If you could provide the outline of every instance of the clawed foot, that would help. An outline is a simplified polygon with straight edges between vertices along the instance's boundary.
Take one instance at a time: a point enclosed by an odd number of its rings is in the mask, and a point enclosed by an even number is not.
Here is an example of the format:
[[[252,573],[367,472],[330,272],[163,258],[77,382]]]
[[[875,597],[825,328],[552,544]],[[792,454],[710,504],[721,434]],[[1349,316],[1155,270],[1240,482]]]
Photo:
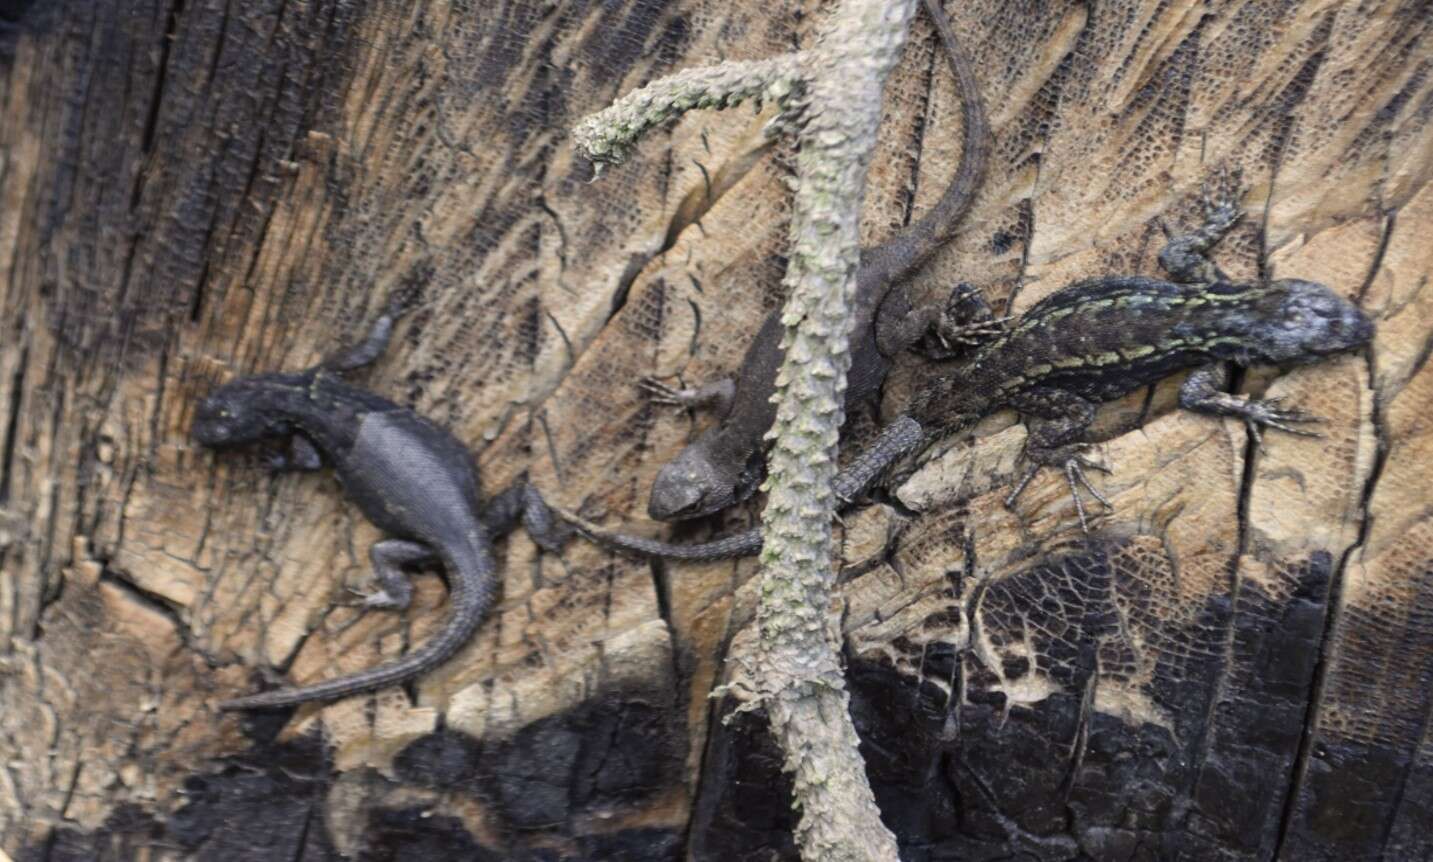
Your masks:
[[[1242,187],[1242,168],[1237,167],[1232,169],[1226,167],[1221,169],[1217,180],[1218,190],[1212,189],[1208,181],[1201,183],[1201,202],[1206,224],[1214,226],[1221,232],[1234,224],[1243,213],[1238,201],[1239,191]]]
[[[643,391],[652,402],[671,406],[684,407],[688,406],[692,393],[691,389],[677,389],[653,378],[642,378],[637,385]]]
[[[937,327],[934,336],[944,351],[954,353],[957,348],[968,348],[976,346],[1002,333],[1004,324],[1014,318],[1008,317],[990,318],[984,320],[958,325],[944,325]]]
[[[1242,186],[1242,168],[1226,169],[1221,170],[1217,183],[1224,191],[1214,192],[1207,180],[1200,184],[1200,201],[1204,219],[1202,230],[1211,230],[1221,234],[1236,222],[1243,213],[1238,201],[1238,191]],[[1163,215],[1155,217],[1154,222],[1168,240],[1173,240],[1179,237]]]
[[[340,602],[344,606],[368,609],[397,610],[405,608],[408,603],[380,589],[371,592],[348,586],[347,591],[358,599]]]
[[[677,388],[650,377],[639,380],[639,386],[653,402],[691,409],[710,409],[722,412],[728,410],[735,392],[735,380],[728,377],[709,382],[699,387]]]
[[[1112,505],[1090,482],[1084,472],[1086,468],[1106,473],[1112,472],[1106,465],[1089,459],[1083,453],[1084,445],[1076,444],[1051,449],[1035,449],[1027,447],[1024,456],[1032,464],[1003,503],[1010,509],[1037,473],[1046,466],[1060,467],[1065,474],[1083,532],[1089,532],[1088,519],[1080,493],[1080,485],[1107,509],[1113,509]]]
[[[953,289],[939,313],[924,336],[920,352],[934,359],[951,359],[960,351],[978,346],[1004,332],[1003,326],[1011,317],[994,317],[981,292],[972,285],[962,282]]]
[[[1209,283],[1226,280],[1224,275],[1207,256],[1208,251],[1239,221],[1243,214],[1240,201],[1241,171],[1222,170],[1214,183],[1205,182],[1201,186],[1200,198],[1204,216],[1204,223],[1193,230],[1176,235],[1162,218],[1156,222],[1169,240],[1159,255],[1159,263],[1175,281],[1188,284]]]
[[[1263,440],[1262,431],[1264,427],[1277,429],[1294,435],[1317,438],[1323,436],[1315,431],[1294,427],[1289,423],[1313,423],[1322,422],[1322,418],[1294,408],[1285,409],[1278,406],[1283,400],[1277,397],[1268,399],[1247,401],[1240,414],[1257,446],[1262,446]]]

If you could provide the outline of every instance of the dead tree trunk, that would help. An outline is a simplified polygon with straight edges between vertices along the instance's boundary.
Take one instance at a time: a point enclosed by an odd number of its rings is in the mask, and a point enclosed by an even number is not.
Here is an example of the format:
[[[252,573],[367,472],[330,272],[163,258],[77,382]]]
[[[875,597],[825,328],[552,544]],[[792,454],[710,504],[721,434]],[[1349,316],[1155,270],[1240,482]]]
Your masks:
[[[255,460],[210,458],[185,438],[195,400],[221,379],[307,365],[370,318],[393,288],[421,287],[423,306],[363,383],[438,420],[478,451],[489,491],[526,471],[553,501],[619,523],[642,521],[652,474],[705,422],[647,404],[633,384],[644,374],[695,381],[732,370],[761,315],[780,303],[791,152],[768,146],[750,113],[691,114],[594,187],[564,134],[574,121],[651,78],[718,59],[761,59],[808,44],[816,3],[451,2],[11,0],[0,4],[0,845],[13,859],[765,858],[791,857],[789,797],[763,721],[709,701],[732,641],[752,637],[754,563],[647,566],[575,543],[558,559],[517,536],[503,546],[503,603],[465,651],[416,685],[288,716],[222,717],[211,706],[272,674],[302,682],[375,664],[429,635],[445,605],[441,580],[425,577],[407,614],[360,613],[336,603],[369,578],[365,547],[378,535],[321,475],[270,477]],[[1217,256],[1232,276],[1309,277],[1358,300],[1380,329],[1365,355],[1239,380],[1240,391],[1281,394],[1325,418],[1321,440],[1272,436],[1256,451],[1241,427],[1173,411],[1175,379],[1102,411],[1111,513],[1084,539],[1059,477],[1042,476],[1013,512],[1002,508],[1024,427],[996,416],[901,488],[903,507],[871,506],[844,522],[846,673],[876,799],[906,858],[1423,858],[1433,800],[1433,535],[1425,467],[1433,453],[1432,291],[1433,17],[1421,3],[973,2],[947,7],[978,66],[997,141],[985,185],[963,233],[916,281],[933,298],[964,279],[1016,313],[1073,279],[1113,272],[1152,273],[1161,229],[1196,217],[1199,183],[1224,167],[1242,167],[1249,215]],[[959,157],[958,97],[927,21],[919,18],[890,86],[866,201],[866,239],[883,239],[937,197]],[[886,391],[892,414],[931,368],[908,356]],[[687,540],[752,519],[754,508],[702,527],[635,527]]]

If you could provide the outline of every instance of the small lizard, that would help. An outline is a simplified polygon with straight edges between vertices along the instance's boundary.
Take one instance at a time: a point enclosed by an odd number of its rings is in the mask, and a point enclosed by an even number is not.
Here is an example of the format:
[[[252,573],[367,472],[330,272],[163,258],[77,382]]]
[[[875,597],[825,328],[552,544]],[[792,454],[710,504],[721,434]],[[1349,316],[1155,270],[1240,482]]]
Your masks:
[[[925,216],[884,243],[863,251],[856,277],[854,320],[849,344],[852,352],[845,399],[847,407],[877,398],[891,363],[889,358],[913,345],[932,328],[943,347],[972,343],[999,332],[997,322],[986,318],[956,322],[963,297],[953,294],[945,311],[932,307],[912,309],[904,289],[892,289],[950,239],[972,199],[984,170],[989,146],[989,131],[976,79],[937,0],[926,0],[926,7],[938,31],[961,93],[964,134],[962,163],[948,188]],[[643,383],[657,402],[692,408],[715,408],[720,420],[662,467],[655,478],[647,509],[656,520],[679,520],[707,516],[751,497],[765,472],[764,436],[774,420],[776,408],[771,399],[783,355],[780,345],[782,326],[778,313],[768,316],[747,350],[735,380],[728,377],[696,388],[676,389],[651,379]]]
[[[1261,426],[1308,435],[1291,424],[1316,421],[1315,417],[1279,406],[1276,400],[1242,399],[1221,391],[1227,384],[1227,363],[1299,365],[1363,346],[1373,338],[1373,323],[1360,309],[1321,284],[1297,279],[1232,284],[1205,255],[1243,215],[1231,199],[1216,204],[1205,197],[1206,223],[1191,233],[1171,238],[1158,260],[1172,280],[1135,276],[1114,276],[1084,280],[1063,288],[1030,308],[1015,324],[921,388],[908,407],[837,480],[837,494],[847,501],[906,454],[1008,406],[1032,419],[1024,455],[1032,464],[1005,502],[1011,506],[1040,467],[1057,466],[1065,471],[1083,528],[1089,529],[1077,482],[1108,507],[1081,468],[1100,467],[1083,457],[1084,437],[1099,405],[1185,368],[1197,368],[1180,389],[1180,405],[1189,410],[1244,419],[1257,443]],[[683,546],[602,531],[573,518],[582,532],[600,543],[640,555],[703,560],[752,554],[761,548],[758,530],[704,543]]]
[[[1089,529],[1077,482],[1108,508],[1081,468],[1108,469],[1083,457],[1084,438],[1099,405],[1186,368],[1196,368],[1180,389],[1180,406],[1193,411],[1242,418],[1257,443],[1262,443],[1261,426],[1316,437],[1290,424],[1319,421],[1301,411],[1280,408],[1276,400],[1242,399],[1221,391],[1228,386],[1228,363],[1296,366],[1367,345],[1373,335],[1372,321],[1357,307],[1322,284],[1298,279],[1232,284],[1206,254],[1244,215],[1232,196],[1217,203],[1204,194],[1205,222],[1192,232],[1171,238],[1157,259],[1171,280],[1137,276],[1112,276],[1081,281],[1060,290],[1030,308],[1016,324],[916,394],[906,412],[923,427],[943,434],[966,427],[999,409],[1010,406],[1031,419],[1024,455],[1032,464],[1005,501],[1011,506],[1042,466],[1057,466],[1066,473],[1082,527]]]
[[[448,623],[430,640],[401,658],[368,670],[305,686],[275,690],[220,702],[220,710],[282,707],[308,701],[333,699],[406,681],[445,661],[467,642],[493,603],[498,571],[492,545],[494,537],[511,531],[520,519],[542,548],[553,551],[561,547],[561,534],[536,489],[521,479],[483,506],[474,457],[453,435],[407,408],[341,381],[337,375],[372,363],[384,352],[403,307],[395,296],[363,341],[302,372],[254,375],[227,383],[199,402],[191,436],[203,446],[224,448],[274,439],[287,443],[287,451],[270,458],[275,470],[317,470],[327,460],[349,496],[371,522],[394,536],[372,544],[369,554],[380,589],[364,597],[364,607],[402,610],[410,604],[412,589],[401,568],[437,557],[447,572],[452,610]]]

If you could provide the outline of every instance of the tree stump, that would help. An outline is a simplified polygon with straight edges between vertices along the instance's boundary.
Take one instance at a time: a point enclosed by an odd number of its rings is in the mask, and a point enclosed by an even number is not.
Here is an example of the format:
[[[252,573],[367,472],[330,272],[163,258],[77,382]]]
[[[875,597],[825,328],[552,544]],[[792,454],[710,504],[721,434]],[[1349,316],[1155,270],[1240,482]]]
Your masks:
[[[16,0],[0,3],[0,788],[0,851],[16,859],[766,859],[791,857],[789,791],[763,721],[712,698],[726,655],[752,634],[754,563],[639,564],[576,541],[556,557],[517,534],[504,544],[502,603],[463,653],[411,686],[283,714],[219,715],[211,704],[272,678],[307,681],[369,667],[428,637],[445,612],[441,579],[424,576],[406,614],[362,613],[338,602],[369,579],[366,546],[378,536],[324,475],[271,477],[252,457],[213,458],[186,438],[198,397],[237,374],[302,368],[366,325],[394,289],[418,288],[421,305],[362,384],[436,419],[477,451],[488,492],[527,472],[553,503],[682,541],[753,523],[754,505],[697,526],[646,524],[645,498],[654,474],[706,421],[648,403],[634,384],[644,375],[694,382],[733,370],[761,317],[780,303],[791,152],[768,146],[751,111],[690,114],[595,184],[565,135],[575,120],[657,75],[721,59],[758,59],[806,43],[819,4],[703,0],[551,3]],[[1061,476],[1041,475],[1013,510],[1002,507],[1025,431],[1010,413],[992,417],[924,466],[887,505],[865,507],[843,523],[843,628],[855,718],[882,814],[910,859],[1406,859],[1432,854],[1433,530],[1424,467],[1433,453],[1433,291],[1424,290],[1433,262],[1433,17],[1423,3],[971,3],[946,9],[979,70],[996,140],[985,184],[961,234],[913,282],[925,298],[968,280],[1013,314],[1079,277],[1154,272],[1162,231],[1198,218],[1200,183],[1241,168],[1247,217],[1215,255],[1231,276],[1316,279],[1359,302],[1380,327],[1371,350],[1292,371],[1244,374],[1239,391],[1281,395],[1324,417],[1321,439],[1272,434],[1256,449],[1242,426],[1174,410],[1177,377],[1101,410],[1103,490],[1116,507],[1081,535]],[[884,239],[936,199],[959,161],[959,98],[928,21],[920,16],[892,83],[864,210],[868,242]],[[934,369],[904,356],[881,406],[888,418]],[[847,430],[858,441],[875,419],[857,415]]]

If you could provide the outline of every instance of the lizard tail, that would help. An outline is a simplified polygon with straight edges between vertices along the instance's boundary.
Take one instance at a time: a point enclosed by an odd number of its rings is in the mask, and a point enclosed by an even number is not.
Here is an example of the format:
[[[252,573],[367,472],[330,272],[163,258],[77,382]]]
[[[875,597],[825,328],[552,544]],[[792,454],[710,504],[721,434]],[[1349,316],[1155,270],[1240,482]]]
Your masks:
[[[561,513],[563,518],[573,524],[586,537],[603,546],[643,558],[707,561],[743,557],[759,553],[763,543],[760,529],[752,529],[709,542],[690,544],[677,544],[620,533],[607,532],[574,515]],[[872,443],[835,478],[833,489],[843,506],[861,495],[903,457],[928,442],[931,436],[917,421],[908,416],[900,416],[885,427]]]
[[[449,576],[451,610],[449,620],[436,635],[400,659],[367,670],[309,685],[275,690],[223,701],[217,705],[221,711],[285,707],[311,701],[326,701],[394,685],[415,677],[444,662],[467,643],[494,603],[497,568],[490,545],[484,541],[473,541],[460,548],[444,549],[440,553]]]
[[[935,205],[917,222],[879,246],[880,255],[871,255],[869,262],[863,255],[862,265],[872,271],[861,274],[876,284],[890,284],[921,266],[932,253],[950,240],[974,197],[985,170],[990,148],[990,132],[978,82],[969,59],[959,45],[939,0],[925,0],[925,7],[937,31],[959,89],[962,105],[963,138],[961,164],[955,177]]]
[[[726,537],[707,542],[690,544],[678,544],[626,534],[605,531],[571,514],[563,513],[562,517],[574,525],[583,536],[604,547],[641,558],[707,561],[738,558],[758,554],[763,546],[760,529],[751,529]]]
[[[986,168],[990,146],[990,131],[981,96],[980,87],[969,58],[959,45],[939,0],[925,0],[925,5],[944,47],[951,70],[957,82],[962,102],[963,142],[962,162],[955,180],[933,207],[918,223],[912,235],[924,238],[912,257],[918,264],[951,238],[962,216],[972,201]],[[920,229],[927,224],[932,228],[928,231]]]

